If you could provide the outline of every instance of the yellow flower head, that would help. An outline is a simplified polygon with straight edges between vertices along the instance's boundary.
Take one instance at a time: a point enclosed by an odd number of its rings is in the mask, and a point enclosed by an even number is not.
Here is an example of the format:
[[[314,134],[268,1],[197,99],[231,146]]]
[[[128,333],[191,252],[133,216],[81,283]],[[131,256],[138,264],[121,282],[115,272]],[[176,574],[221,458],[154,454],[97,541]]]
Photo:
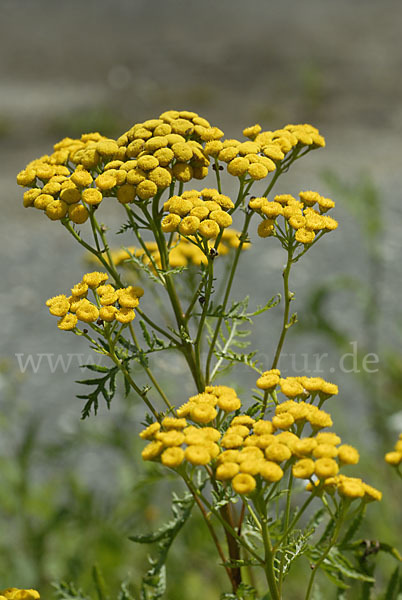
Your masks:
[[[117,321],[123,324],[127,324],[134,320],[135,316],[135,311],[130,308],[125,307],[121,307],[120,309],[116,311],[115,316],[116,321]]]
[[[257,379],[256,385],[261,389],[266,390],[270,390],[276,387],[280,380],[280,373],[275,372],[271,371],[267,371],[262,374],[260,378]]]
[[[50,299],[45,303],[49,306],[49,313],[56,316],[62,317],[67,314],[70,308],[70,303],[66,296],[60,295]]]
[[[159,432],[161,426],[159,422],[155,422],[150,425],[144,430],[139,434],[142,440],[143,439],[147,439],[145,440],[154,439],[155,434]]]
[[[292,452],[286,445],[279,442],[274,442],[268,446],[265,450],[265,455],[268,460],[276,462],[281,462],[287,460],[292,456]]]
[[[390,451],[392,452],[388,452],[385,456],[385,461],[389,464],[393,466],[398,466],[402,461],[402,452],[396,451]]]
[[[283,413],[278,415],[277,415],[272,418],[272,423],[275,428],[284,430],[288,429],[294,424],[295,420],[291,414],[289,413]]]
[[[248,138],[253,139],[260,133],[262,129],[260,125],[256,123],[256,125],[248,127],[243,130],[243,135]]]
[[[335,445],[322,443],[317,445],[315,449],[313,451],[313,456],[318,459],[319,458],[334,458],[338,456],[338,450]]]
[[[191,410],[191,418],[194,422],[205,424],[210,422],[214,420],[217,414],[216,409],[212,406],[208,404],[201,403],[194,406]]]
[[[69,331],[73,330],[76,326],[78,321],[78,317],[72,313],[68,313],[59,320],[57,325],[60,330]]]
[[[218,465],[215,475],[218,480],[230,480],[234,478],[239,472],[240,468],[239,464],[235,462],[226,461]]]
[[[298,461],[293,465],[292,470],[293,475],[295,478],[306,479],[310,478],[313,474],[315,469],[315,465],[313,459],[305,458]]]
[[[214,220],[210,219],[206,219],[200,223],[199,230],[200,235],[206,239],[210,239],[215,238],[218,236],[220,229],[218,223]]]
[[[373,487],[365,483],[363,483],[364,491],[365,493],[364,500],[368,502],[369,501],[381,501],[382,497],[382,492]]]
[[[316,447],[317,443],[316,438],[304,438],[296,442],[294,446],[294,453],[298,456],[310,456]]]
[[[259,435],[272,434],[274,430],[274,426],[273,426],[272,422],[264,420],[259,420],[254,424],[253,429],[255,434]]]
[[[298,382],[296,378],[290,377],[285,379],[281,379],[279,383],[282,393],[289,398],[294,398],[300,396],[304,394],[304,389],[302,385]]]
[[[233,478],[232,482],[232,486],[234,490],[238,493],[242,495],[246,495],[252,493],[256,486],[256,481],[252,475],[245,473],[239,473]]]
[[[174,468],[178,466],[183,462],[185,455],[184,450],[179,447],[169,447],[165,450],[164,450],[161,456],[161,461],[164,465],[169,467]]]
[[[205,465],[209,463],[211,459],[210,454],[206,446],[202,445],[191,445],[186,448],[185,453],[185,459],[189,462],[194,465]]]
[[[357,464],[359,461],[359,452],[352,446],[345,444],[338,447],[338,458],[341,463],[348,464]]]
[[[76,315],[78,319],[84,322],[89,323],[97,321],[99,317],[99,311],[97,307],[93,304],[87,300],[82,300],[79,306],[76,311]]]
[[[106,273],[100,272],[93,272],[91,273],[87,273],[83,276],[82,281],[85,284],[89,287],[93,289],[96,288],[103,283],[108,279],[108,275]]]
[[[335,446],[339,445],[341,442],[341,438],[336,434],[332,432],[321,432],[316,435],[315,439],[318,444],[331,444]]]
[[[269,461],[265,461],[263,465],[261,466],[260,471],[261,476],[266,480],[270,482],[276,482],[282,479],[284,473],[280,466],[275,462]]]
[[[164,447],[164,444],[160,441],[152,441],[144,448],[141,454],[144,461],[145,460],[152,460],[158,457],[161,453]]]
[[[365,490],[363,482],[357,479],[347,478],[340,483],[337,489],[339,495],[348,498],[352,499],[362,498],[365,494]]]
[[[173,429],[166,432],[165,431],[156,433],[155,437],[165,445],[163,446],[170,447],[181,446],[185,440],[185,435],[181,431],[173,430]]]
[[[166,429],[176,429],[180,430],[184,429],[187,425],[187,423],[186,419],[182,418],[169,417],[165,417],[162,421],[162,426]]]
[[[255,420],[251,417],[247,415],[241,415],[234,417],[231,422],[231,425],[244,425],[248,427],[252,427],[255,422]]]
[[[258,227],[257,232],[259,236],[260,237],[264,238],[268,237],[272,235],[274,231],[274,221],[270,219],[263,219],[265,220],[261,221]]]
[[[334,459],[330,458],[319,458],[315,463],[315,471],[314,469],[315,474],[319,479],[323,479],[334,476],[338,474],[339,468],[337,463]]]

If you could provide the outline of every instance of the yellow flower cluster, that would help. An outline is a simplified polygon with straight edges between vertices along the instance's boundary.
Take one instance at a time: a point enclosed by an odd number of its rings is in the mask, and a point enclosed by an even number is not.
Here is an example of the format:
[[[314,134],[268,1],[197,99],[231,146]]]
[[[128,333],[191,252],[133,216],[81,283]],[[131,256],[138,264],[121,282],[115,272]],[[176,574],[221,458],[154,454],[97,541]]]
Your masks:
[[[159,459],[165,466],[177,467],[184,461],[194,465],[206,465],[216,458],[220,452],[220,448],[216,443],[221,437],[219,430],[209,424],[214,421],[219,412],[228,413],[238,410],[241,406],[241,402],[232,388],[225,386],[207,386],[204,392],[189,398],[187,402],[177,409],[177,417],[166,417],[161,424],[155,422],[139,434],[142,439],[151,440],[142,453],[142,459],[147,460]],[[189,424],[188,420],[196,424]],[[181,445],[185,445],[184,450]]]
[[[233,208],[234,204],[228,196],[221,194],[215,189],[208,189],[206,188],[200,191],[194,190],[189,190],[185,192],[180,196],[172,196],[168,201],[164,203],[164,210],[169,213],[162,219],[161,226],[163,232],[168,233],[177,231],[184,236],[191,236],[199,234],[206,239],[214,239],[219,235],[220,231],[228,227],[232,224],[232,218],[226,211]]]
[[[0,591],[0,600],[36,600],[40,598],[39,592],[33,589],[24,589],[12,588],[8,588]]]
[[[218,140],[207,142],[205,149],[206,154],[227,163],[227,172],[234,176],[241,177],[247,175],[254,180],[264,179],[270,172],[275,171],[277,166],[291,150],[305,146],[316,148],[325,146],[325,141],[316,128],[308,124],[300,124],[298,125],[289,125],[279,130],[262,132],[260,124],[244,129],[243,134],[250,140],[242,142],[236,139]]]
[[[253,198],[249,203],[249,207],[256,212],[260,214],[263,218],[258,227],[258,235],[263,238],[271,236],[275,233],[275,223],[277,218],[281,216],[283,217],[288,227],[295,231],[295,240],[300,243],[305,244],[310,244],[314,241],[316,233],[321,232],[328,232],[334,230],[338,227],[337,221],[328,215],[322,214],[335,206],[334,200],[321,196],[318,192],[308,191],[304,191],[299,193],[300,201],[289,194],[276,195],[273,200],[269,201],[266,197]]]
[[[393,466],[399,466],[402,462],[402,433],[401,433],[398,440],[395,445],[393,451],[389,452],[385,455],[385,461],[389,464]]]
[[[97,206],[103,200],[103,194],[95,185],[94,181],[99,173],[97,169],[107,160],[107,150],[117,143],[97,133],[82,134],[80,139],[65,138],[54,145],[54,152],[31,161],[17,176],[17,183],[22,186],[30,188],[24,195],[24,207],[33,207],[44,211],[51,220],[58,220],[66,218],[77,224],[82,224],[89,218],[89,206]]]
[[[353,446],[342,444],[339,436],[332,432],[324,432],[320,430],[332,426],[332,420],[329,414],[310,403],[303,401],[288,400],[276,406],[275,414],[271,420],[263,419],[256,420],[247,414],[235,416],[223,430],[223,434],[214,426],[220,418],[219,409],[225,413],[240,410],[241,403],[234,390],[226,386],[208,386],[204,392],[190,398],[188,402],[177,409],[177,418],[167,417],[160,423],[154,423],[141,433],[140,437],[151,441],[141,454],[144,460],[160,460],[162,464],[175,468],[185,460],[193,465],[211,465],[217,480],[230,483],[236,493],[251,494],[257,486],[257,482],[270,484],[281,480],[287,467],[291,467],[294,478],[311,480],[308,489],[315,489],[316,485],[321,485],[323,489],[331,491],[337,489],[340,496],[362,497],[366,500],[381,500],[381,493],[361,481],[338,474],[340,466],[355,464],[359,462],[359,453]],[[294,383],[279,379],[279,372],[273,371],[264,373],[265,378],[277,376],[278,382],[271,382],[271,390],[280,382]],[[308,422],[312,428],[309,437],[301,437],[302,429]],[[361,495],[354,495],[352,482],[360,481]],[[315,391],[321,390],[320,378],[305,378],[314,383]],[[196,424],[188,424],[188,419]]]
[[[304,376],[280,378],[280,369],[273,369],[263,373],[258,379],[256,383],[257,387],[265,391],[274,392],[279,385],[280,390],[287,398],[294,399],[296,398],[305,400],[311,396],[311,402],[314,398],[318,394],[321,399],[325,399],[338,394],[338,385],[326,381],[320,377],[310,377]]]
[[[349,477],[342,474],[323,478],[321,480],[308,483],[306,487],[307,491],[312,491],[318,487],[321,484],[323,491],[332,494],[336,491],[340,497],[351,500],[357,499],[361,499],[366,502],[375,501],[380,501],[382,498],[382,492],[364,482],[362,479],[354,477]]]
[[[71,290],[70,297],[63,294],[51,298],[46,301],[50,314],[61,317],[58,323],[58,328],[67,331],[75,329],[79,320],[85,323],[93,323],[98,321],[109,322],[117,321],[122,324],[129,324],[135,317],[134,308],[138,306],[140,297],[144,294],[142,287],[134,286],[117,289],[110,284],[105,284],[108,275],[101,272],[92,272],[84,275],[81,282],[77,283]],[[87,297],[90,288],[92,291],[95,302],[91,302]]]
[[[170,185],[173,179],[182,182],[187,182],[194,178],[203,179],[207,174],[210,161],[202,146],[205,142],[218,140],[224,135],[222,131],[194,112],[173,110],[164,112],[158,119],[152,119],[136,124],[116,140],[107,138],[98,133],[83,134],[80,139],[66,138],[55,144],[53,153],[32,161],[17,176],[17,184],[30,188],[24,195],[24,206],[43,210],[52,221],[67,218],[79,225],[88,219],[90,207],[98,206],[105,197],[114,196],[123,204],[150,199]]]

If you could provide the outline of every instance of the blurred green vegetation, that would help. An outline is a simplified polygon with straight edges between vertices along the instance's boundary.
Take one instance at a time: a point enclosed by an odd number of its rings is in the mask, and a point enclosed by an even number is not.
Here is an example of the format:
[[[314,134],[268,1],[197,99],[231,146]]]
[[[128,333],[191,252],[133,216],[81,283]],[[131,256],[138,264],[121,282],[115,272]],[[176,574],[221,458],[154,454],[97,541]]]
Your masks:
[[[135,421],[129,403],[116,405],[103,421],[101,417],[81,423],[78,415],[74,433],[66,433],[55,425],[50,441],[42,426],[43,415],[33,414],[32,406],[25,405],[18,398],[20,375],[3,363],[0,374],[3,395],[0,425],[2,450],[0,461],[0,522],[3,533],[0,540],[0,588],[15,586],[39,589],[43,598],[54,597],[53,581],[73,582],[79,589],[92,590],[92,571],[95,564],[104,575],[107,587],[113,598],[122,581],[139,582],[149,567],[147,556],[153,548],[136,544],[127,538],[134,533],[148,533],[170,518],[170,503],[165,501],[173,491],[182,492],[182,485],[153,465],[145,469],[139,458],[143,445],[137,434],[140,425]],[[211,557],[208,535],[201,523],[201,518],[195,512],[190,523],[179,535],[168,559],[168,598],[181,598],[183,586],[188,590],[187,600],[198,600],[205,593],[213,597],[217,589],[224,588],[223,578]],[[78,465],[89,462],[95,454],[105,455],[105,465],[113,458],[113,467],[92,475],[99,477],[99,486],[88,483]],[[187,556],[191,547],[191,562],[183,569],[183,556]]]

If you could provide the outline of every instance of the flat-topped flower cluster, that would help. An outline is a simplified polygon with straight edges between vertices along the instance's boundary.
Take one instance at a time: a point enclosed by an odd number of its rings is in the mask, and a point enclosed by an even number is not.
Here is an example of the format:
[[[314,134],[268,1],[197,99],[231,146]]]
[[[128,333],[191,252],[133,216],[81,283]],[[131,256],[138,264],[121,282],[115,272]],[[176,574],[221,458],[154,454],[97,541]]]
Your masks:
[[[264,372],[257,382],[258,387],[276,395],[276,386],[290,399],[276,404],[274,414],[271,419],[253,417],[240,411],[242,404],[233,388],[226,386],[207,386],[204,392],[191,397],[187,402],[176,409],[175,414],[153,423],[140,433],[141,438],[150,441],[142,453],[143,460],[156,460],[168,467],[176,469],[184,465],[208,467],[216,480],[230,484],[235,492],[242,494],[251,494],[256,488],[263,489],[281,480],[286,470],[291,469],[293,477],[310,481],[306,489],[317,493],[337,491],[340,496],[352,499],[361,497],[367,501],[381,499],[381,493],[358,478],[350,477],[339,473],[341,466],[358,464],[360,454],[353,446],[341,443],[341,438],[335,433],[322,430],[333,426],[331,415],[312,403],[317,398],[321,402],[338,393],[337,386],[318,377],[293,377],[281,378],[279,369]],[[309,432],[302,436],[305,426],[309,426]]]
[[[233,139],[222,140],[225,133],[194,112],[170,110],[163,113],[157,118],[135,124],[115,140],[106,137],[97,132],[83,134],[80,139],[66,138],[55,144],[53,153],[31,161],[17,176],[18,185],[30,188],[24,195],[24,206],[42,210],[52,220],[66,219],[76,224],[82,224],[89,218],[91,210],[100,205],[105,197],[115,197],[122,204],[147,201],[171,186],[176,181],[183,184],[195,179],[204,179],[212,160],[219,169],[219,162],[226,163],[228,174],[241,178],[248,177],[252,180],[262,180],[288,160],[291,150],[301,151],[304,147],[317,148],[325,146],[325,140],[312,125],[288,125],[282,129],[262,132],[259,125],[244,129],[243,134],[249,139],[245,141]],[[233,208],[233,204],[227,196],[219,193],[219,198],[208,198],[218,204],[215,210],[226,211]],[[181,227],[185,232],[191,221],[190,229],[195,229],[194,220],[185,219],[190,216],[202,220],[207,218],[199,210],[194,214],[182,215]],[[228,227],[229,215],[213,214],[206,220],[212,220],[220,227]],[[209,227],[204,224],[201,228],[210,238],[217,226]],[[178,225],[177,218],[166,218],[165,227],[172,221]],[[180,214],[169,209],[169,213]]]
[[[130,323],[135,317],[135,309],[139,304],[139,299],[144,293],[143,289],[138,286],[128,286],[124,288],[116,288],[110,284],[105,284],[108,278],[107,273],[97,272],[91,272],[84,275],[81,281],[73,286],[70,297],[62,293],[45,301],[51,315],[61,317],[58,323],[58,329],[69,331],[76,329],[79,321],[86,323],[94,323],[99,320],[103,323],[117,322],[124,325]],[[94,302],[90,301],[87,296],[89,291],[93,292]]]

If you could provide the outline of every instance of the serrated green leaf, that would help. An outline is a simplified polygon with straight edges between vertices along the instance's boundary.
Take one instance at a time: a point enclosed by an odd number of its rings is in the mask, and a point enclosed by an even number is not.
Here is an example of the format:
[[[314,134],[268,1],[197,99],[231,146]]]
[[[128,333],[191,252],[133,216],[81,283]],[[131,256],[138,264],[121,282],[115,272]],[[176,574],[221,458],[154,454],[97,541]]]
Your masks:
[[[148,330],[144,321],[142,320],[140,320],[140,327],[142,331],[143,336],[145,340],[149,347],[153,346],[152,345],[151,336]]]
[[[143,578],[141,590],[141,599],[148,600],[159,600],[165,592],[166,584],[165,564],[171,545],[190,515],[194,504],[194,500],[191,494],[187,493],[181,499],[173,493],[172,510],[174,518],[154,533],[146,536],[140,535],[133,535],[129,539],[142,543],[158,542],[157,554],[155,558],[150,558],[151,567]]]
[[[247,316],[250,317],[257,316],[276,306],[280,303],[281,298],[281,294],[277,293],[279,294],[274,295],[265,305],[261,307],[259,305],[257,308],[254,312],[248,314]]]
[[[84,419],[90,415],[91,409],[96,416],[99,405],[99,396],[103,397],[109,409],[110,407],[110,403],[116,392],[116,384],[115,379],[119,368],[115,366],[107,369],[105,373],[104,377],[77,381],[77,383],[90,386],[95,386],[95,389],[91,392],[87,394],[81,394],[77,395],[77,398],[88,400],[87,401],[82,411],[81,418]]]
[[[180,267],[176,267],[165,270],[161,269],[157,269],[159,270],[157,271],[163,275],[173,275],[181,273],[184,271],[188,270],[188,267],[184,266],[178,266]]]
[[[289,535],[285,546],[279,550],[275,562],[276,567],[281,567],[283,575],[286,575],[289,571],[292,564],[296,559],[304,554],[308,548],[307,541],[315,531],[311,529],[303,531],[299,530],[294,531]],[[278,519],[278,521],[282,521],[282,519]],[[282,490],[284,493],[286,490]]]
[[[373,583],[375,579],[363,572],[356,569],[341,551],[337,547],[333,547],[320,565],[320,569],[324,571],[338,587],[345,589],[349,586],[344,582],[343,578]],[[310,548],[307,554],[312,563],[317,563],[325,550],[325,548],[317,547]]]

